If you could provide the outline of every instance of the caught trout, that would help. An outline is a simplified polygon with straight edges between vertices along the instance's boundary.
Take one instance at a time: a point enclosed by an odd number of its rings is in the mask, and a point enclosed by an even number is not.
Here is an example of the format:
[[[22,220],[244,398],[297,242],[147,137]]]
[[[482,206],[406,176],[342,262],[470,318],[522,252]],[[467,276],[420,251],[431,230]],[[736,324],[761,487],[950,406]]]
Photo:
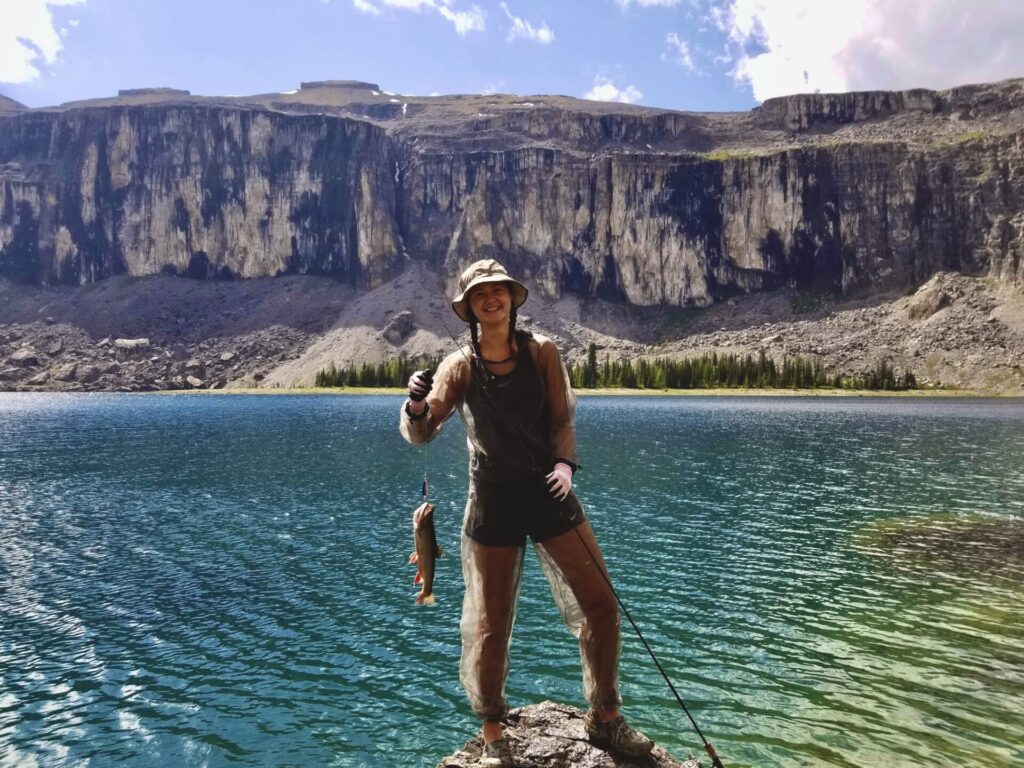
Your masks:
[[[414,519],[419,519],[418,525],[414,524],[414,537],[415,551],[410,555],[409,562],[417,564],[418,570],[413,583],[422,586],[416,598],[416,604],[427,605],[434,605],[433,585],[435,570],[436,559],[443,556],[444,551],[437,543],[433,519],[434,505],[425,501],[414,513]]]

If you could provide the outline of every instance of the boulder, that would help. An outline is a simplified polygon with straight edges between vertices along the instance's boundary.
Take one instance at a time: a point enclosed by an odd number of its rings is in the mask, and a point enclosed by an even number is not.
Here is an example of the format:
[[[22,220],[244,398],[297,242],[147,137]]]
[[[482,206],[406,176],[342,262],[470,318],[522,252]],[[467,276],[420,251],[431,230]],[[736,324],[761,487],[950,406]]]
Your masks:
[[[47,347],[46,353],[50,356],[56,356],[60,354],[64,351],[64,345],[63,340],[57,339]]]
[[[148,355],[151,347],[150,342],[148,338],[127,339],[121,338],[114,340],[114,347],[117,351],[119,361],[131,358],[143,357]]]
[[[9,356],[8,360],[15,365],[22,367],[31,367],[39,364],[39,359],[37,353],[30,347],[22,347]]]
[[[907,306],[907,316],[912,320],[926,319],[951,303],[950,297],[935,281],[931,281],[916,292]]]
[[[191,388],[200,388],[204,386],[204,382],[203,380],[191,375],[188,375],[185,380]]]
[[[21,369],[12,367],[4,369],[0,369],[0,381],[7,381],[17,379],[21,377],[23,373]]]
[[[85,383],[91,383],[97,381],[100,377],[100,372],[99,368],[93,365],[86,365],[77,370],[76,376],[77,381]]]
[[[649,756],[641,760],[632,760],[616,757],[588,742],[584,726],[584,712],[570,706],[548,701],[512,710],[509,714],[505,735],[517,764],[534,768],[700,768],[700,763],[695,760],[679,761],[658,745]],[[475,768],[482,749],[482,740],[478,737],[464,744],[462,749],[438,763],[437,768]]]
[[[228,351],[221,354],[219,358],[220,362],[225,364],[231,362],[235,356],[235,352]]]
[[[396,346],[400,345],[411,333],[414,328],[413,316],[411,311],[406,310],[401,312],[394,316],[388,321],[383,330],[384,337],[391,343]]]
[[[43,371],[28,379],[26,383],[30,385],[38,386],[44,384],[49,380],[50,376],[49,371]]]
[[[199,359],[195,358],[190,358],[185,365],[185,370],[192,372],[202,372],[205,366]]]
[[[774,335],[768,336],[761,339],[761,344],[765,345],[769,345],[783,342],[783,336],[780,334],[776,334]]]
[[[54,369],[52,375],[54,380],[61,381],[73,381],[75,378],[77,370],[77,364],[73,362],[58,366]]]

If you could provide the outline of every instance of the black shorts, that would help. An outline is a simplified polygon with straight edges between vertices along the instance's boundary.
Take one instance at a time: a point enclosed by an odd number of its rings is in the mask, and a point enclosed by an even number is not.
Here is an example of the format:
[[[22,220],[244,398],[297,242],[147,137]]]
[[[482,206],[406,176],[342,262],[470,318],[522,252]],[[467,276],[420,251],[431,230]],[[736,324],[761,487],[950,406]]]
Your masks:
[[[571,530],[586,520],[582,507],[572,490],[562,501],[556,501],[547,488],[545,479],[541,476],[512,481],[494,482],[472,479],[470,483],[469,510],[466,518],[465,532],[468,537],[481,544],[493,546],[525,546],[527,536],[539,543]]]

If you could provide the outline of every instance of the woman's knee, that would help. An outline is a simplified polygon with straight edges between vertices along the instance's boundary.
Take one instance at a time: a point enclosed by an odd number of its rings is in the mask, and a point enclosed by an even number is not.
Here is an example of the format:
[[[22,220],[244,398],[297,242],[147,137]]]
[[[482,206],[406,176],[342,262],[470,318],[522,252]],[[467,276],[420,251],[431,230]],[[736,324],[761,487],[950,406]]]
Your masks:
[[[613,594],[609,592],[603,592],[580,606],[589,622],[606,625],[610,624],[619,625],[619,615],[617,602]]]

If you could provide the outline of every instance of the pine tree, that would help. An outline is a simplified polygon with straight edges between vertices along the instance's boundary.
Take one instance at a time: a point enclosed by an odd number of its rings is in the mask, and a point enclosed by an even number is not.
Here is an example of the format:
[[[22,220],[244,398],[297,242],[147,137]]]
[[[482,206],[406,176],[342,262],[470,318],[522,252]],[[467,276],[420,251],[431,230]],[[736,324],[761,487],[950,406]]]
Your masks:
[[[594,388],[598,385],[599,375],[597,361],[597,348],[595,343],[589,343],[587,359],[582,378],[582,386],[586,388]]]

